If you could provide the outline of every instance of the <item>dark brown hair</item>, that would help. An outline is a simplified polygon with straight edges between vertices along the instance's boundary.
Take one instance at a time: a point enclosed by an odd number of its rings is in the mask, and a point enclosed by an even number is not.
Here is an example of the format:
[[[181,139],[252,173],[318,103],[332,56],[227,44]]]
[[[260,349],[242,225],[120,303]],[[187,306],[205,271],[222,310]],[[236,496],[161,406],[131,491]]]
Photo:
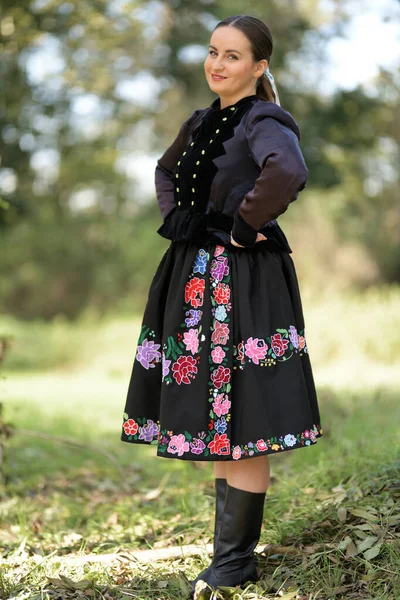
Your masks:
[[[273,51],[273,41],[271,33],[268,27],[260,20],[251,16],[240,14],[239,15],[231,16],[219,22],[214,29],[214,31],[218,28],[225,26],[230,26],[235,27],[244,33],[249,40],[254,61],[256,62],[265,59],[270,63],[270,58]],[[263,75],[257,80],[256,91],[256,95],[265,100],[275,102],[275,94],[269,79]]]

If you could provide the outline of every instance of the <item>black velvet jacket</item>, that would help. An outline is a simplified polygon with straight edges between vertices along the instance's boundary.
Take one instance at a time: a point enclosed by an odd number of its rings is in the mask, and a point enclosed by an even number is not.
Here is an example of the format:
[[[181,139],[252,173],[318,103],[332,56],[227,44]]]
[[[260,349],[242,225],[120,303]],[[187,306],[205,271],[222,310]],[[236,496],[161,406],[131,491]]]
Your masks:
[[[220,98],[215,99],[209,107],[196,110],[182,125],[176,139],[157,162],[155,177],[157,199],[164,222],[158,230],[159,234],[168,239],[180,241],[193,241],[200,244],[217,243],[239,249],[230,242],[230,233],[236,242],[248,248],[254,246],[258,230],[269,240],[256,243],[269,245],[274,250],[292,252],[288,242],[276,219],[287,210],[289,204],[296,199],[307,183],[308,171],[299,145],[300,131],[291,114],[272,102],[265,101],[254,95],[243,97],[234,104],[220,110]]]

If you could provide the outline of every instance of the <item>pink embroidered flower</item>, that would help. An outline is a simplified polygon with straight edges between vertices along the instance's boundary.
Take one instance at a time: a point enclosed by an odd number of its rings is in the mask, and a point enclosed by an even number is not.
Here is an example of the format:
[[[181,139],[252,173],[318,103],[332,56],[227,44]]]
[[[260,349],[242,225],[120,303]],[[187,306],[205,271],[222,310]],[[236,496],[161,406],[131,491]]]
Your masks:
[[[223,396],[225,395],[222,393],[216,396],[215,400],[212,405],[214,413],[219,417],[228,413],[231,406],[231,402],[228,398],[228,395]]]
[[[230,289],[228,285],[223,283],[219,283],[214,289],[213,292],[215,299],[218,304],[226,304],[229,302],[230,296]]]
[[[232,456],[234,460],[238,460],[241,456],[241,449],[239,445],[238,445],[234,447],[232,454]]]
[[[305,438],[309,438],[310,436],[310,432],[309,430],[305,430],[303,435],[304,435]]]
[[[266,442],[262,439],[258,439],[256,443],[257,449],[261,452],[265,451],[267,450],[267,446]]]
[[[221,346],[217,346],[211,353],[211,356],[214,363],[222,363],[223,360],[226,354],[224,350],[223,350]]]
[[[224,246],[220,245],[216,245],[214,253],[215,258],[216,257],[220,255],[224,252],[225,248]]]
[[[182,456],[184,453],[189,451],[189,442],[185,441],[185,437],[182,433],[178,435],[173,435],[170,440],[167,450],[170,453],[174,454],[178,454],[178,456]]]
[[[227,434],[220,434],[216,433],[213,440],[209,442],[207,446],[210,450],[212,454],[225,455],[230,454],[230,441],[227,437]]]
[[[280,333],[275,333],[271,338],[271,346],[276,356],[282,356],[285,352],[289,344],[289,341],[282,338]]]
[[[211,339],[214,344],[226,344],[229,337],[230,330],[228,325],[215,320],[214,323],[215,328],[212,334]]]
[[[230,369],[222,366],[223,365],[220,365],[217,370],[216,368],[211,375],[211,378],[214,385],[217,389],[220,389],[223,383],[228,383],[230,380]]]
[[[196,364],[196,360],[191,356],[180,356],[174,364],[173,363],[172,369],[175,380],[178,384],[184,383],[187,384],[191,383],[190,377],[193,379],[198,370]]]
[[[185,302],[191,304],[195,308],[202,305],[203,303],[205,284],[205,280],[197,277],[194,277],[186,283],[185,290]]]
[[[316,440],[316,435],[314,431],[315,430],[310,430],[310,438],[314,443]]]
[[[138,425],[135,421],[134,419],[130,418],[123,424],[123,427],[127,435],[134,435],[137,433],[138,429]]]
[[[258,365],[260,360],[264,359],[267,353],[268,347],[264,340],[257,338],[249,337],[245,345],[245,353],[254,363]]]
[[[191,351],[193,355],[194,353],[195,355],[198,351],[199,344],[198,333],[199,329],[190,329],[189,331],[184,333],[184,340],[183,340],[186,347],[186,351]]]

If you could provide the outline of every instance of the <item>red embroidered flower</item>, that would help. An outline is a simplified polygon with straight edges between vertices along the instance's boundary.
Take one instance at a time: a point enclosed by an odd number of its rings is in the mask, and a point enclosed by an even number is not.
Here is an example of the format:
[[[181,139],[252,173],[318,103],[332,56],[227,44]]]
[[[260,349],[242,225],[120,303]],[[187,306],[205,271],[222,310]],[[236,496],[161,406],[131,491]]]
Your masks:
[[[210,448],[211,454],[226,455],[230,453],[230,441],[227,437],[227,434],[220,434],[216,433],[213,441],[209,442],[207,447]]]
[[[275,333],[271,338],[271,346],[276,356],[282,356],[287,348],[289,344],[289,341],[282,338],[280,333]]]
[[[191,356],[180,356],[174,364],[173,363],[172,369],[175,380],[178,384],[184,383],[187,384],[191,383],[190,377],[193,379],[198,370],[196,364],[196,360]]]
[[[185,302],[191,304],[195,308],[202,305],[204,296],[205,280],[197,277],[194,277],[186,283],[185,290]]]
[[[131,418],[126,421],[123,425],[124,430],[127,435],[134,435],[137,433],[138,429],[138,425],[135,421],[135,420]]]
[[[211,375],[211,378],[215,387],[218,389],[220,389],[223,383],[228,383],[230,380],[230,369],[222,366],[223,365],[220,365],[217,370],[216,368]]]
[[[267,446],[264,440],[260,439],[256,442],[257,449],[261,452],[267,450]]]
[[[215,323],[215,328],[212,334],[211,338],[213,343],[216,344],[226,344],[230,333],[229,326],[226,324],[218,322],[220,321],[215,320],[214,325]]]
[[[214,420],[211,420],[208,424],[208,428],[211,432],[214,428]]]
[[[298,337],[299,341],[299,348],[301,349],[305,347],[305,338],[302,336],[300,336]]]
[[[213,292],[215,299],[218,304],[226,304],[229,302],[230,296],[230,289],[228,285],[223,283],[219,283],[214,289]]]

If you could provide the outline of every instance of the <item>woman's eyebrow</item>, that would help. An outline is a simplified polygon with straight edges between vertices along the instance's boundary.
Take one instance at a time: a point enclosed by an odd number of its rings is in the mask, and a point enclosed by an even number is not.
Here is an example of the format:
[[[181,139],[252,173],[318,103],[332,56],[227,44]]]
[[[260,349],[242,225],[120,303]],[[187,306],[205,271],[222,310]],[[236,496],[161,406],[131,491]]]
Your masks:
[[[242,54],[239,51],[232,49],[228,50],[225,51],[227,52],[236,52],[240,54]],[[213,48],[217,50],[217,48],[215,46],[211,45],[208,46],[211,48]]]

